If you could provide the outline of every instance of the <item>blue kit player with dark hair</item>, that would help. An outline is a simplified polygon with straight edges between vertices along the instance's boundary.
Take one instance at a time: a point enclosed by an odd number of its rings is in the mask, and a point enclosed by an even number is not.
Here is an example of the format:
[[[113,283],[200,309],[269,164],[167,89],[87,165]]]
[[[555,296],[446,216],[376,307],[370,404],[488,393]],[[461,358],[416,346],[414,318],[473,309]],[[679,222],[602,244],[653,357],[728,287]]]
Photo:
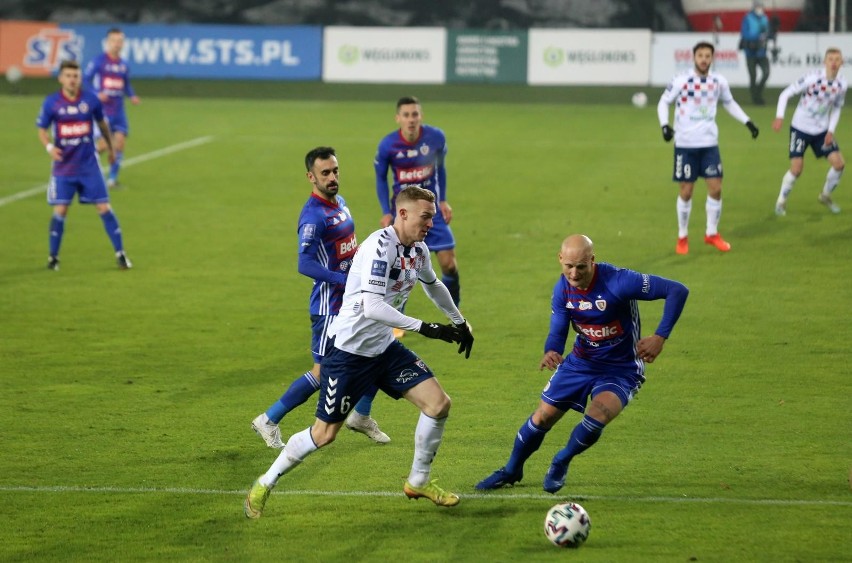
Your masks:
[[[377,194],[383,214],[379,224],[383,229],[393,222],[395,211],[395,199],[401,190],[409,186],[415,186],[430,190],[435,194],[439,213],[435,217],[426,242],[432,252],[436,254],[442,275],[442,283],[448,288],[456,306],[460,301],[460,282],[455,250],[455,240],[449,225],[453,216],[453,210],[447,200],[447,176],[445,162],[448,149],[444,132],[439,128],[423,124],[423,115],[420,100],[415,97],[402,97],[397,102],[395,119],[400,128],[387,135],[380,141],[374,161]],[[392,190],[388,183],[388,170],[393,175]],[[395,336],[402,337],[403,332],[394,330]]]
[[[542,485],[546,492],[555,493],[562,488],[572,459],[596,443],[604,429],[628,404],[645,380],[645,364],[653,362],[659,355],[683,309],[689,292],[681,283],[656,276],[619,268],[606,263],[596,263],[592,241],[584,235],[572,235],[564,240],[558,258],[563,271],[553,290],[550,327],[539,368],[556,369],[542,392],[539,406],[518,431],[511,455],[506,465],[475,485],[480,490],[494,489],[513,484],[522,479],[524,463],[540,447],[546,434],[569,409],[585,414],[582,421],[574,428],[565,448],[556,453]],[[638,302],[665,299],[662,318],[654,334],[642,338]],[[570,326],[577,334],[571,354],[563,358]]]
[[[320,388],[320,362],[330,347],[328,329],[340,309],[348,272],[357,248],[354,220],[343,197],[339,195],[339,166],[335,151],[332,147],[316,147],[305,156],[306,175],[312,186],[312,192],[301,212],[298,225],[299,243],[298,271],[314,281],[310,297],[310,311],[312,327],[312,340],[311,347],[314,363],[312,368],[294,381],[280,399],[253,420],[251,426],[270,448],[284,448],[278,424],[289,411],[302,404]],[[389,443],[390,439],[370,416],[372,401],[378,389],[372,387],[365,395],[351,413],[346,422],[348,428],[366,435],[378,443]]]
[[[95,204],[114,249],[118,266],[122,269],[130,268],[131,264],[124,251],[122,232],[117,219],[111,208],[109,195],[100,170],[93,142],[93,131],[96,124],[107,140],[111,131],[104,117],[102,105],[95,94],[81,89],[81,76],[79,64],[72,60],[64,60],[60,65],[58,76],[61,90],[46,97],[36,122],[39,139],[53,161],[52,173],[47,192],[48,203],[54,207],[50,227],[48,269],[59,270],[59,252],[69,207],[76,193],[81,204]],[[113,147],[108,140],[107,144],[111,162],[114,157]]]
[[[125,39],[124,33],[119,28],[112,28],[107,33],[105,51],[94,58],[86,67],[84,77],[85,84],[96,92],[103,105],[113,135],[112,142],[115,152],[115,158],[111,162],[107,182],[108,187],[114,187],[117,183],[124,152],[126,138],[129,134],[129,126],[124,105],[124,98],[128,96],[134,105],[141,102],[131,86],[129,64],[121,55]],[[103,140],[98,138],[99,152],[104,149]]]

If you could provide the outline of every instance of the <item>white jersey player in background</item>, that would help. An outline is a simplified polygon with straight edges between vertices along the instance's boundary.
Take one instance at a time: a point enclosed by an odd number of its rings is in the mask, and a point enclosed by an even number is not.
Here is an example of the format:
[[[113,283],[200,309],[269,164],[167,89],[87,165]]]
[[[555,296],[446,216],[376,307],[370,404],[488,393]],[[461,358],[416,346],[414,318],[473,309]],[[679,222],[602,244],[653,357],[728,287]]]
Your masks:
[[[248,518],[259,518],[271,491],[281,477],[298,465],[311,453],[333,441],[352,407],[373,384],[395,399],[403,397],[418,407],[421,412],[415,431],[414,462],[402,491],[411,499],[427,498],[439,506],[454,506],[460,501],[458,496],[439,487],[430,479],[432,462],[441,443],[451,401],[427,365],[393,336],[393,327],[418,332],[427,337],[459,343],[459,351],[468,358],[474,341],[470,328],[454,303],[449,291],[433,271],[428,246],[424,242],[436,214],[435,193],[419,187],[407,187],[396,196],[396,216],[392,225],[372,233],[358,248],[348,276],[342,306],[329,331],[335,342],[323,359],[320,370],[321,385],[314,426],[293,435],[269,470],[254,482],[244,502],[244,512]],[[422,282],[425,293],[453,324],[430,324],[402,313],[405,303],[418,280]]]
[[[830,165],[823,188],[817,199],[833,213],[839,213],[841,208],[833,202],[831,195],[839,181],[844,169],[844,159],[834,138],[834,132],[839,122],[848,82],[839,72],[843,63],[842,52],[836,48],[828,48],[825,54],[824,69],[814,70],[787,87],[780,94],[772,127],[776,132],[780,130],[789,98],[802,94],[791,121],[789,149],[790,168],[784,175],[775,208],[776,215],[786,215],[787,201],[796,180],[803,170],[804,154],[809,146],[817,158],[826,157]]]
[[[710,70],[714,54],[714,47],[711,43],[699,42],[693,49],[694,67],[674,77],[663,93],[657,107],[659,121],[665,142],[675,139],[673,180],[680,183],[680,191],[676,206],[678,219],[678,238],[676,249],[677,254],[688,254],[688,227],[692,206],[692,196],[695,182],[700,177],[704,177],[707,186],[705,243],[712,245],[722,252],[728,252],[732,246],[719,235],[718,229],[722,208],[721,194],[722,188],[722,164],[718,146],[718,127],[716,123],[717,104],[721,102],[728,113],[747,126],[753,138],[757,138],[759,130],[733,98],[728,82],[724,77]],[[674,104],[674,128],[669,126],[669,105]]]

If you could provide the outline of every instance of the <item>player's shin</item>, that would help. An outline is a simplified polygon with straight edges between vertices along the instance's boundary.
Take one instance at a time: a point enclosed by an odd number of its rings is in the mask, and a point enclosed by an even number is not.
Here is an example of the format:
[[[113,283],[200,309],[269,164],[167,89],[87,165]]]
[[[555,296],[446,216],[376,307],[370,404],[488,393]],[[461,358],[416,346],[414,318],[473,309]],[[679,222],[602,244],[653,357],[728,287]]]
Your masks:
[[[441,442],[447,417],[436,419],[421,412],[415,431],[415,445],[414,458],[408,482],[415,487],[422,487],[428,484],[431,471],[431,466]]]
[[[519,430],[516,436],[511,456],[505,467],[507,473],[515,475],[520,475],[523,470],[524,463],[533,453],[539,449],[548,430],[536,425],[531,416],[522,426]]]
[[[280,477],[286,474],[298,465],[309,455],[318,449],[311,436],[311,429],[310,427],[295,434],[289,438],[286,445],[270,468],[260,479],[261,483],[266,486],[274,486]]]

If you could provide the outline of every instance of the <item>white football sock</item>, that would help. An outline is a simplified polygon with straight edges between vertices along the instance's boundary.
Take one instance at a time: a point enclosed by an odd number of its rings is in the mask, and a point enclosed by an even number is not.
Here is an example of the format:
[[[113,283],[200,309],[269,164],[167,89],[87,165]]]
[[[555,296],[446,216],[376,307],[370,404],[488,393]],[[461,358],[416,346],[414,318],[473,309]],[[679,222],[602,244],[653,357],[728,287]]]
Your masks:
[[[834,168],[830,168],[826,176],[826,181],[823,187],[822,193],[827,196],[830,196],[837,186],[841,177],[843,173],[843,167],[839,170],[835,170]]]
[[[311,453],[318,449],[314,443],[310,433],[310,427],[295,434],[288,439],[284,448],[268,470],[259,480],[263,485],[269,487],[275,485],[280,477],[286,474],[299,464]]]
[[[692,199],[685,201],[678,195],[676,207],[678,219],[678,237],[681,238],[687,237],[688,233],[688,228],[692,207]]]
[[[797,178],[792,172],[788,170],[785,174],[782,180],[781,186],[778,199],[779,202],[785,202],[789,196],[793,188]]]
[[[722,203],[721,199],[717,200],[712,198],[708,195],[705,208],[706,210],[706,236],[712,236],[718,234],[718,225],[720,220],[722,209]]]
[[[408,481],[413,487],[421,487],[428,484],[431,471],[431,465],[442,441],[446,418],[436,419],[428,416],[421,412],[415,431],[415,446],[414,459]]]

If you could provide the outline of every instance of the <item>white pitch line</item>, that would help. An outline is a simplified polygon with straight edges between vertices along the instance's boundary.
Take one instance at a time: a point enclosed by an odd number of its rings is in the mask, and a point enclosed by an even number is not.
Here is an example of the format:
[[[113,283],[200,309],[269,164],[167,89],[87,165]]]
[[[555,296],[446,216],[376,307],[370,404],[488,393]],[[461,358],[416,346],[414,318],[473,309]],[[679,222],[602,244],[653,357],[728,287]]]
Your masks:
[[[123,161],[122,167],[128,167],[190,148],[204,144],[213,140],[213,136],[205,136],[194,139],[173,145],[144,154],[129,158]],[[43,184],[33,188],[4,197],[0,199],[0,207],[12,202],[36,195],[44,193],[47,188],[47,184]]]
[[[532,500],[570,498],[574,500],[590,500],[649,503],[667,503],[730,504],[776,506],[827,506],[852,507],[852,501],[791,499],[746,499],[713,497],[621,496],[595,495],[558,495],[523,493],[496,494],[490,493],[462,493],[458,495],[464,499],[491,500],[504,500],[527,499]],[[245,495],[247,490],[194,489],[188,488],[110,487],[60,486],[0,486],[0,492],[71,493],[108,493],[131,494],[147,493],[162,494],[214,495]],[[352,497],[403,497],[402,491],[332,491],[307,490],[278,490],[271,494],[278,496],[319,496]]]

